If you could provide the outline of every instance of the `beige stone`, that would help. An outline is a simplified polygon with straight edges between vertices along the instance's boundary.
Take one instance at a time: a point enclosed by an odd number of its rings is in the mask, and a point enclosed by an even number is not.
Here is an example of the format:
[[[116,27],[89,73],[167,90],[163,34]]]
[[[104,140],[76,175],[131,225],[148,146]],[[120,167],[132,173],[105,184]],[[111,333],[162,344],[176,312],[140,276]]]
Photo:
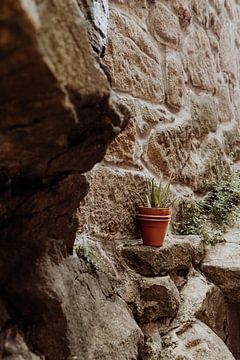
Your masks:
[[[137,302],[137,318],[140,323],[149,323],[158,319],[162,317],[173,316],[176,312],[179,306],[180,299],[178,291],[174,283],[168,275],[164,277],[158,277],[150,278],[152,277],[144,278],[143,276],[139,302]]]
[[[178,47],[180,39],[180,35],[181,31],[180,28],[179,21],[175,14],[170,11],[167,7],[160,2],[155,2],[150,10],[149,15],[149,29],[155,38],[159,43],[162,43],[174,48]]]
[[[168,177],[173,176],[175,180],[191,186],[194,190],[201,190],[208,187],[209,185],[222,177],[224,173],[229,172],[230,168],[229,162],[224,155],[223,147],[219,140],[213,136],[206,138],[207,132],[216,129],[217,120],[214,113],[212,119],[208,115],[208,111],[204,110],[205,105],[203,105],[203,114],[201,106],[199,114],[195,107],[194,110],[197,119],[199,115],[199,122],[189,121],[179,126],[170,126],[159,128],[151,133],[149,140],[145,159],[148,163],[148,166],[161,177],[161,173]]]
[[[211,0],[211,2],[216,9],[218,13],[220,13],[224,5],[224,0]]]
[[[189,26],[191,21],[192,15],[190,11],[190,5],[189,0],[174,0],[170,1],[179,18],[180,25],[183,27],[185,27]]]
[[[231,27],[231,22],[227,16],[226,11],[222,11],[220,18],[221,27],[220,42],[220,62],[222,71],[227,74],[227,80],[231,83],[235,84],[237,77],[237,71],[238,53],[235,46],[235,35],[234,31],[228,31]]]
[[[230,122],[233,118],[233,113],[231,101],[228,87],[226,86],[219,86],[217,89],[216,96],[217,94],[218,113],[219,120],[222,122]]]
[[[185,58],[185,62],[190,74],[192,85],[206,90],[213,90],[215,86],[216,82],[216,66],[213,55],[211,51],[209,40],[204,30],[200,27],[194,29],[185,39],[183,46],[183,50]]]
[[[165,241],[162,247],[155,247],[143,246],[141,240],[132,245],[130,243],[121,247],[121,252],[124,259],[130,268],[134,269],[138,273],[145,276],[149,276],[164,275],[173,270],[181,270],[185,271],[189,269],[192,263],[199,263],[204,255],[204,249],[203,244],[200,238],[196,236],[186,236],[172,237],[172,236],[165,239]]]
[[[167,110],[162,106],[151,104],[145,102],[139,101],[137,105],[138,109],[137,126],[139,131],[141,135],[145,135],[151,131],[153,127],[161,124],[172,123],[176,120],[173,114]]]
[[[93,171],[89,175],[90,190],[87,196],[80,205],[78,217],[80,224],[80,232],[85,233],[92,238],[102,239],[111,243],[116,239],[131,238],[138,236],[137,226],[135,217],[137,204],[139,204],[139,199],[138,194],[143,194],[146,189],[146,184],[145,177],[139,174],[132,173],[126,170],[113,170],[105,166],[95,166]]]
[[[234,18],[234,8],[233,1],[231,0],[225,0],[225,4],[224,4],[228,14],[231,20],[235,19]]]
[[[223,243],[217,245],[213,247],[209,247],[203,262],[201,268],[205,275],[215,284],[220,287],[220,288],[227,297],[228,301],[233,302],[240,302],[240,245],[236,243]]]
[[[218,120],[216,104],[214,97],[208,94],[203,94],[199,95],[192,93],[191,98],[191,121],[192,129],[194,136],[198,139],[204,138],[208,133],[212,132],[216,132],[218,124]]]
[[[192,8],[196,15],[197,19],[201,24],[207,28],[208,28],[209,20],[209,11],[208,0],[200,0],[202,1],[195,0],[191,0]]]
[[[143,30],[135,20],[131,17],[122,13],[111,10],[110,15],[109,37],[104,63],[109,67],[112,78],[112,84],[114,89],[126,92],[136,97],[147,99],[155,102],[160,103],[164,100],[164,94],[163,79],[161,67],[161,55],[151,39]]]
[[[181,61],[176,55],[170,54],[167,56],[166,63],[166,67],[167,89],[167,103],[174,108],[178,110],[181,108],[182,103],[182,99],[184,91],[184,73]]]
[[[162,347],[162,342],[158,327],[156,323],[152,323],[148,324],[142,324],[141,327],[142,330],[144,335],[144,340],[145,338],[144,344],[142,348],[140,348],[140,353],[141,357],[145,360],[159,360],[159,354],[161,353]]]
[[[227,360],[234,360],[234,358],[225,344],[212,330],[200,321],[196,321],[192,322],[186,323],[167,334],[163,339],[163,351],[161,352],[160,359],[163,360],[200,360],[204,359],[213,360],[218,360],[222,359]]]
[[[136,108],[134,100],[123,96],[119,102],[123,103],[129,108],[130,112],[130,118],[128,123],[126,127],[113,141],[108,148],[105,156],[105,160],[110,163],[119,164],[123,163],[128,164],[134,164],[136,157],[136,142],[137,138],[136,127]]]
[[[174,319],[173,326],[177,324],[186,322],[195,318],[197,318],[207,325],[224,341],[226,340],[228,330],[227,326],[228,322],[227,313],[227,305],[223,294],[218,287],[210,283],[199,273],[194,270],[192,270],[189,275],[186,284],[181,291],[181,297],[180,306],[176,318]]]
[[[227,129],[223,131],[223,138],[225,151],[226,153],[229,157],[231,159],[234,161],[239,161],[240,159],[240,134],[239,127],[235,125],[233,128]]]

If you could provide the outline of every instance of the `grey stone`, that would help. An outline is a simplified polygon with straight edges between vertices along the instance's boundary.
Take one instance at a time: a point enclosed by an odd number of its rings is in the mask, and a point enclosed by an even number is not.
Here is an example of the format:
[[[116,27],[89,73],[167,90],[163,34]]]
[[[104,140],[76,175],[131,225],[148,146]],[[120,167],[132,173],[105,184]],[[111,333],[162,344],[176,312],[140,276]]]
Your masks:
[[[226,296],[229,302],[240,302],[240,246],[236,243],[222,243],[207,249],[206,256],[202,263],[201,268],[205,275],[215,284],[220,287],[220,288]]]
[[[202,259],[204,255],[204,249],[203,244],[199,237],[195,236],[180,236],[178,237],[170,237],[166,239],[162,247],[157,247],[143,246],[140,241],[135,243],[135,245],[126,245],[121,247],[121,252],[124,259],[129,266],[141,275],[148,276],[155,276],[161,274],[165,274],[172,270],[180,270],[187,271],[191,267],[192,263],[199,263]]]
[[[178,328],[171,331],[163,338],[163,349],[160,356],[160,360],[200,360],[204,359],[213,360],[217,360],[221,359],[228,360],[234,360],[233,356],[223,341],[208,327],[200,321],[193,322],[189,322],[184,324]]]
[[[142,283],[140,297],[139,301],[137,304],[137,317],[140,323],[149,323],[156,320],[161,317],[173,316],[176,312],[178,308],[180,300],[179,294],[177,289],[174,283],[168,275],[164,277],[142,278]]]

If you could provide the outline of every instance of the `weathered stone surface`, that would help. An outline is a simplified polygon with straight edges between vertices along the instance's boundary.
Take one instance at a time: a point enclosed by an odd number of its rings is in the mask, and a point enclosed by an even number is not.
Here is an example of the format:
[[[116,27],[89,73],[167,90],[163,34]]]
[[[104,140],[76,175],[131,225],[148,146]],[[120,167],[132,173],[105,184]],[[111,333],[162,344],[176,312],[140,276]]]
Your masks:
[[[223,155],[224,153],[222,145],[216,137],[212,137],[206,138],[207,128],[205,128],[206,122],[210,129],[216,127],[216,124],[209,122],[208,112],[204,113],[203,107],[203,114],[199,112],[199,118],[202,123],[195,123],[191,121],[186,122],[181,125],[172,126],[168,126],[156,129],[150,136],[145,157],[149,167],[161,177],[162,172],[167,177],[173,176],[175,180],[188,185],[196,191],[208,188],[210,184],[221,178],[223,173],[229,172],[230,168],[229,162]],[[202,136],[206,140],[199,141]]]
[[[197,173],[197,167],[194,160],[190,157],[192,146],[192,137],[193,139],[192,130],[190,124],[182,124],[184,125],[176,126],[172,125],[170,126],[159,128],[152,132],[149,141],[145,158],[149,165],[160,177],[161,172],[168,176],[174,175],[175,180],[179,180],[185,183],[190,182],[190,177]]]
[[[99,54],[103,54],[105,50],[106,46],[107,39],[108,19],[109,15],[108,6],[108,1],[106,0],[94,1],[96,0],[88,0],[85,2],[78,0],[77,2],[85,16],[88,21],[88,33],[93,47]]]
[[[108,275],[109,278],[117,280],[118,276],[117,271],[113,263],[107,255],[101,246],[99,242],[95,241],[91,241],[91,240],[83,237],[79,239],[77,237],[75,242],[74,247],[75,252],[80,259],[84,259],[95,271],[99,271]]]
[[[137,97],[160,103],[164,101],[164,91],[161,66],[161,57],[156,46],[151,39],[133,18],[119,12],[112,10],[110,14],[109,36],[106,54],[104,58],[104,63],[109,67],[111,74],[113,88]]]
[[[0,355],[1,359],[12,360],[38,360],[43,359],[43,357],[37,355],[30,351],[26,343],[25,342],[24,335],[18,330],[16,326],[14,327],[9,328],[2,333],[0,335]]]
[[[145,324],[141,325],[141,328],[143,332],[144,336],[144,344],[142,348],[140,349],[140,353],[141,359],[148,360],[159,360],[159,354],[161,353],[162,347],[162,343],[157,324],[156,323],[152,323],[150,324]]]
[[[217,360],[221,359],[228,360],[234,360],[234,358],[224,343],[213,331],[200,321],[196,321],[187,323],[176,329],[172,331],[167,335],[163,339],[163,349],[161,353],[160,360],[189,360],[191,359],[198,360],[206,359],[211,360]]]
[[[166,66],[167,88],[167,101],[170,106],[179,110],[181,108],[184,89],[184,73],[181,61],[179,58],[172,54],[167,56],[166,62]]]
[[[240,245],[233,243],[222,243],[208,249],[206,255],[203,261],[201,266],[202,270],[207,277],[215,284],[220,287],[220,288],[227,297],[230,302],[240,302]]]
[[[213,55],[211,51],[210,44],[207,36],[203,29],[199,27],[191,32],[185,39],[184,46],[183,45],[186,66],[187,66],[190,73],[191,80],[193,85],[207,90],[213,90],[215,86],[216,82],[216,67]]]
[[[199,95],[192,94],[191,99],[191,123],[192,129],[194,136],[198,139],[204,138],[208,133],[217,131],[218,121],[217,110],[215,101],[213,96],[206,94]]]
[[[218,111],[219,120],[222,122],[227,122],[231,121],[233,117],[233,113],[230,96],[229,94],[229,90],[227,86],[219,86],[217,89],[217,99],[218,109],[221,111]]]
[[[70,306],[65,308],[70,291],[65,291],[65,281],[70,278],[73,286],[76,273],[73,268],[71,276],[66,275],[67,271],[60,275],[53,266],[60,261],[56,253],[56,247],[63,257],[67,256],[66,247],[71,253],[78,224],[75,214],[80,201],[87,191],[86,179],[81,173],[91,169],[94,164],[102,159],[109,143],[127,122],[123,107],[119,108],[111,91],[109,81],[100,67],[97,58],[92,50],[86,30],[86,22],[77,2],[69,1],[17,1],[11,2],[3,0],[0,4],[0,74],[2,80],[0,86],[0,136],[1,144],[0,167],[1,179],[0,210],[1,214],[0,257],[0,277],[1,293],[9,313],[9,320],[24,331],[30,348],[50,359],[67,359],[69,355],[75,356],[74,342],[78,336],[74,328],[75,315],[79,310],[76,305],[74,316]],[[116,299],[113,307],[121,306],[121,299]],[[131,317],[126,307],[126,317]],[[61,262],[65,264],[65,259],[61,257]],[[133,330],[135,323],[131,318]],[[83,351],[78,348],[77,355]],[[21,353],[17,358],[24,358]]]
[[[227,233],[224,236],[224,240],[225,238],[226,242],[232,243],[236,243],[236,244],[240,245],[240,224],[238,220],[237,222],[233,228],[229,229]]]
[[[112,242],[117,239],[132,238],[138,236],[138,233],[135,214],[136,214],[136,207],[139,202],[138,194],[143,194],[146,189],[146,179],[142,175],[133,173],[123,170],[113,170],[104,166],[97,166],[92,173],[90,173],[88,178],[90,185],[90,190],[87,196],[80,205],[78,218],[80,223],[80,232],[85,232],[92,238],[102,239],[108,242]]]
[[[192,0],[191,2],[193,11],[194,11],[199,22],[206,27],[208,27],[209,21],[209,9],[208,2],[207,0],[203,0],[199,2],[198,0]]]
[[[139,101],[137,106],[138,110],[137,124],[140,134],[144,136],[150,132],[154,126],[167,123],[172,123],[176,120],[172,113],[165,109],[164,107],[156,105],[146,103],[146,102]]]
[[[5,41],[1,43],[1,50],[0,75],[6,79],[1,82],[0,94],[1,98],[1,117],[5,119],[1,123],[1,175],[16,176],[20,173],[23,175],[43,177],[52,176],[57,172],[84,171],[89,170],[95,162],[101,160],[106,149],[106,144],[110,142],[122,121],[121,116],[114,109],[114,104],[109,100],[110,96],[109,84],[92,53],[85,29],[85,21],[76,3],[64,3],[58,4],[54,2],[33,7],[33,11],[29,8],[23,8],[19,1],[8,5],[8,12],[3,13],[1,27],[6,35]],[[91,140],[86,141],[85,132],[93,134]],[[79,43],[74,42],[76,38],[81,39]],[[5,0],[0,5],[5,6]]]
[[[164,277],[142,278],[142,282],[140,298],[137,304],[137,318],[140,323],[149,323],[156,320],[161,317],[172,316],[176,313],[180,302],[179,293],[174,283],[168,275]]]
[[[190,11],[190,5],[189,0],[172,0],[171,2],[173,6],[173,7],[177,14],[179,18],[180,25],[183,27],[185,27],[189,26],[191,21],[192,15]]]
[[[125,98],[121,97],[121,102],[125,104],[130,110],[130,118],[127,126],[114,140],[110,145],[107,151],[104,159],[108,162],[115,164],[119,164],[123,163],[132,165],[136,163],[136,145],[137,138],[136,121],[136,106],[134,101],[130,98]]]
[[[7,298],[11,297],[11,302],[16,311],[20,310],[24,319],[36,320],[29,339],[35,348],[40,350],[47,358],[63,360],[81,356],[81,359],[95,359],[95,358],[112,360],[114,358],[123,360],[127,358],[137,359],[138,347],[142,341],[142,332],[133,318],[125,302],[114,294],[114,282],[110,282],[107,275],[100,271],[93,270],[91,264],[73,256],[63,259],[57,254],[54,260],[46,256],[39,258],[34,267],[25,263],[12,280],[6,292]],[[55,336],[49,336],[52,332]]]
[[[193,270],[192,270],[188,277],[186,284],[181,291],[181,297],[180,306],[176,318],[175,318],[172,326],[177,326],[174,324],[180,324],[197,318],[207,325],[225,342],[228,332],[228,309],[223,294],[218,287],[210,283],[199,273]]]
[[[239,161],[240,159],[240,132],[238,126],[234,126],[233,128],[230,128],[223,131],[223,134],[224,146],[226,154],[234,161]]]
[[[224,5],[224,0],[211,0],[211,2],[216,9],[218,13],[220,13]]]
[[[237,76],[237,71],[238,54],[235,47],[235,31],[230,31],[227,29],[231,28],[231,23],[229,19],[226,15],[226,11],[222,11],[220,18],[221,27],[220,40],[220,62],[222,71],[226,74],[229,83],[235,83]]]
[[[177,48],[180,40],[180,28],[179,21],[175,14],[170,11],[167,7],[160,2],[154,2],[150,10],[149,15],[149,30],[158,42]]]
[[[204,251],[203,244],[199,237],[195,236],[181,236],[177,237],[172,237],[166,238],[162,247],[157,248],[141,245],[141,241],[137,242],[133,245],[126,245],[121,248],[122,255],[127,264],[138,273],[145,276],[155,276],[161,274],[165,274],[172,270],[178,269],[179,270],[188,270],[193,262],[199,263],[202,259],[204,255]]]

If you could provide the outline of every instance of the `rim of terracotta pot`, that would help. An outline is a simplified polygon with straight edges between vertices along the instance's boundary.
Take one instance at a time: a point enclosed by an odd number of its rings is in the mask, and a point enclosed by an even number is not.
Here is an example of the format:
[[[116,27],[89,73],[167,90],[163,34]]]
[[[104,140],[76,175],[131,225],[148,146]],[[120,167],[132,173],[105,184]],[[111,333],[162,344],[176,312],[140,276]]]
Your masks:
[[[169,222],[170,220],[170,218],[141,218],[138,220],[149,222]]]
[[[158,218],[166,219],[170,219],[171,217],[170,213],[169,215],[162,215],[158,214],[160,215],[148,214],[150,215],[146,214],[140,214],[142,213],[138,214],[137,213],[137,218],[141,218],[140,219],[144,218],[149,219],[147,218],[151,219],[149,218],[154,219],[160,219]]]
[[[171,214],[171,208],[163,208],[153,207],[149,207],[139,206],[138,208],[139,214],[146,214],[151,215],[149,214],[156,215],[163,215],[164,212],[164,215],[168,215]]]

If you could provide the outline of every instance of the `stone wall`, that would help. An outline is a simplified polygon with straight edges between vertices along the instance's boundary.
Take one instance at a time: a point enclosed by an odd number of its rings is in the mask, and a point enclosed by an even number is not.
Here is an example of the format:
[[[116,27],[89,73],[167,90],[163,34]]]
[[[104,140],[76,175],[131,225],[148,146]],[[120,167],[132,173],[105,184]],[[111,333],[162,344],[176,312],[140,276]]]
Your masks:
[[[131,118],[127,127],[110,146],[102,164],[95,167],[89,175],[90,185],[89,195],[80,206],[80,232],[93,238],[108,240],[137,236],[134,216],[137,199],[136,193],[144,190],[144,177],[174,177],[173,186],[175,193],[183,197],[192,197],[205,192],[210,184],[230,171],[233,166],[237,166],[240,159],[239,106],[240,2],[232,0],[212,0],[207,1],[183,0],[129,1],[111,0],[107,47],[102,62],[114,89],[123,103],[129,108]]]

